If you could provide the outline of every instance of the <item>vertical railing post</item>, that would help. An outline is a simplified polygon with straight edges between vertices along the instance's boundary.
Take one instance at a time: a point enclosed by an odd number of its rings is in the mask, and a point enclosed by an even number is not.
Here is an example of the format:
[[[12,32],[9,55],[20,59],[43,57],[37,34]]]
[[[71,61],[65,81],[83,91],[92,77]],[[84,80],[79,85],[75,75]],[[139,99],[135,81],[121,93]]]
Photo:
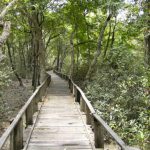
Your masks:
[[[38,107],[39,97],[39,93],[36,94],[38,95],[35,95],[33,102],[33,114],[38,111]]]
[[[95,118],[94,121],[94,132],[95,146],[97,148],[104,148],[104,133],[102,125],[99,124]]]
[[[69,88],[71,91],[71,79],[68,80]]]
[[[85,102],[83,98],[81,98],[80,101],[80,110],[84,112],[85,112]]]
[[[33,123],[33,102],[31,102],[26,111],[26,126],[34,124]]]
[[[77,100],[77,90],[76,86],[74,86],[74,90],[75,102],[79,102]]]
[[[73,84],[71,80],[71,87],[70,90],[72,94],[73,92]]]
[[[10,144],[11,148],[9,149],[14,150],[21,150],[23,147],[23,119],[21,118],[18,123],[14,129],[14,131],[12,132],[10,140],[11,140],[10,142],[11,146]]]
[[[75,89],[76,91],[75,87],[76,88],[73,83],[73,96],[75,96],[75,91],[76,93]]]
[[[10,135],[10,145],[9,146],[10,150],[14,150],[14,130],[13,130]]]
[[[91,113],[89,108],[87,104],[85,109],[86,113],[86,123],[87,125],[91,125],[91,122],[92,118],[90,117],[92,117],[90,113]]]
[[[76,103],[77,101],[80,105],[80,99],[81,95],[79,90],[77,88],[76,90]]]

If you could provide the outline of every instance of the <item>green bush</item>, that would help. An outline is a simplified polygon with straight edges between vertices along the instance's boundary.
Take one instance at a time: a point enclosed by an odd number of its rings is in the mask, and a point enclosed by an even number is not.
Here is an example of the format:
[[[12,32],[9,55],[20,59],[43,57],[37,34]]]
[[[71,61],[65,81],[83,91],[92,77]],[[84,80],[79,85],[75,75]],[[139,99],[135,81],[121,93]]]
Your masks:
[[[109,58],[109,61],[105,62],[105,64],[101,64],[96,74],[93,78],[92,82],[88,83],[86,90],[86,93],[88,98],[94,106],[97,111],[107,122],[122,138],[126,142],[131,145],[138,145],[143,149],[147,144],[149,136],[148,131],[149,120],[149,111],[148,111],[150,107],[148,90],[149,89],[148,84],[148,78],[146,73],[147,71],[143,64],[139,60],[137,63],[137,58],[131,54],[129,55],[125,50],[117,53],[114,52],[112,57]]]
[[[8,86],[11,81],[11,78],[10,77],[12,76],[12,72],[11,68],[7,66],[3,63],[1,63],[0,66],[0,89],[1,89],[6,86]]]

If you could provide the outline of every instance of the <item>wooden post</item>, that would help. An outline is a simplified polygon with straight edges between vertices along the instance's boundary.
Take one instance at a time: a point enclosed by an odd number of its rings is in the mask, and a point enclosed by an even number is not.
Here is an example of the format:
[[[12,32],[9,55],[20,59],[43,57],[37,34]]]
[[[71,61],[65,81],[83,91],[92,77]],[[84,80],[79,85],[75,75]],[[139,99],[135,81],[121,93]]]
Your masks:
[[[75,96],[75,86],[73,84],[73,96]]]
[[[68,80],[69,88],[71,91],[71,79]]]
[[[77,89],[74,85],[74,90],[75,102],[77,102]]]
[[[33,114],[38,111],[38,97],[36,96],[33,101]]]
[[[80,110],[84,112],[85,112],[85,102],[83,98],[81,98],[80,101]]]
[[[34,124],[33,123],[33,103],[32,101],[26,111],[26,126]]]
[[[14,131],[12,131],[10,135],[10,147],[9,145],[10,150],[14,150]]]
[[[80,105],[80,99],[81,95],[78,89],[76,89],[76,100]]]
[[[71,81],[71,87],[70,90],[72,94],[73,92],[73,83]]]
[[[95,146],[97,148],[104,148],[104,135],[103,128],[100,123],[99,124],[95,118],[94,120],[94,132]]]
[[[91,125],[91,118],[92,120],[91,116],[92,117],[90,113],[91,113],[89,108],[87,104],[85,109],[86,113],[86,123],[87,125]]]
[[[11,140],[14,140],[12,141],[11,142],[11,146],[14,146],[10,149],[13,150],[21,150],[23,147],[23,120],[22,117],[14,129],[14,131],[13,131],[11,136]]]

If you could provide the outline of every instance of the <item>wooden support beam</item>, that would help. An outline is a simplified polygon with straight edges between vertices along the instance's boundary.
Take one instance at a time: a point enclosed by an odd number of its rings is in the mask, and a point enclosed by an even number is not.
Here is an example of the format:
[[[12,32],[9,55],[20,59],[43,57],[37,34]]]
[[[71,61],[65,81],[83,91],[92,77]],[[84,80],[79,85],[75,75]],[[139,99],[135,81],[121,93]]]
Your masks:
[[[100,124],[99,123],[95,118],[94,120],[94,132],[95,146],[97,148],[104,148],[104,133],[102,125]]]
[[[10,147],[11,145],[10,150],[21,150],[23,147],[23,120],[22,117],[19,121],[11,134],[10,141]]]
[[[86,104],[83,98],[81,98],[80,101],[80,110],[84,112],[85,112],[85,106]]]
[[[79,90],[77,88],[76,91],[76,100],[80,105],[80,99],[81,95]]]
[[[29,106],[26,110],[26,126],[34,124],[33,123],[33,112],[34,114],[33,109],[33,102],[31,102]]]
[[[89,105],[85,105],[85,109],[86,117],[86,123],[87,125],[91,125],[92,123],[91,124],[92,119],[91,116],[92,118],[90,110],[88,106]]]

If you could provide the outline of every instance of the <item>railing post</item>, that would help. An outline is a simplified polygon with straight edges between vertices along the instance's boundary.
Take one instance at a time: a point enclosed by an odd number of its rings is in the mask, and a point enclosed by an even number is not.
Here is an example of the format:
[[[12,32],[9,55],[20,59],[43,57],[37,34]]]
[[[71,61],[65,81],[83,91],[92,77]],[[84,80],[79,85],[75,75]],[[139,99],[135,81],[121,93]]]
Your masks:
[[[85,109],[86,113],[86,123],[87,125],[91,125],[92,123],[91,122],[92,118],[90,117],[92,117],[90,113],[90,111],[88,106],[87,104]]]
[[[71,79],[68,80],[69,88],[71,91]]]
[[[84,112],[85,112],[85,102],[83,98],[81,98],[80,101],[80,110]]]
[[[26,126],[34,124],[33,123],[33,103],[32,101],[26,111]]]
[[[75,86],[73,84],[73,96],[75,96]]]
[[[104,133],[102,125],[99,124],[95,118],[94,121],[94,132],[95,146],[97,148],[104,148]]]
[[[73,83],[71,81],[71,87],[70,90],[72,94],[73,92]]]
[[[20,120],[14,129],[14,130],[11,135],[10,140],[10,150],[21,150],[23,147],[23,119],[21,118]]]
[[[39,94],[38,92],[33,101],[33,114],[38,111],[38,106],[39,98]]]
[[[77,101],[80,105],[80,99],[81,95],[78,89],[76,87],[76,103]]]
[[[10,145],[9,146],[10,150],[14,150],[14,131],[12,131],[10,135]]]

